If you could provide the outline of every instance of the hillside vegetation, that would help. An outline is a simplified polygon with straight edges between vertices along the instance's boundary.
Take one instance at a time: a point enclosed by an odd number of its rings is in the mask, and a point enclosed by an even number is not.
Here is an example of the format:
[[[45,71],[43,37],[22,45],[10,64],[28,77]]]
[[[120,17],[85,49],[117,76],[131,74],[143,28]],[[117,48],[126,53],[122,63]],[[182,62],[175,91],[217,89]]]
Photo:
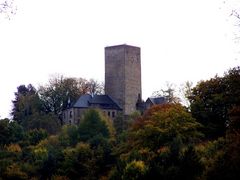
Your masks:
[[[88,92],[95,93],[102,93],[101,85],[95,81],[88,81],[81,79],[70,78],[52,79],[48,85],[36,89],[31,85],[20,85],[13,101],[12,120],[4,119],[0,120],[0,179],[51,179],[55,180],[78,179],[125,179],[129,180],[142,179],[240,179],[240,67],[230,69],[221,77],[216,76],[211,79],[200,82],[187,93],[190,105],[186,107],[176,102],[151,107],[143,114],[135,113],[127,119],[119,115],[113,122],[98,109],[89,109],[79,125],[61,125],[59,119],[59,112],[67,106],[68,97],[74,100],[80,95]]]

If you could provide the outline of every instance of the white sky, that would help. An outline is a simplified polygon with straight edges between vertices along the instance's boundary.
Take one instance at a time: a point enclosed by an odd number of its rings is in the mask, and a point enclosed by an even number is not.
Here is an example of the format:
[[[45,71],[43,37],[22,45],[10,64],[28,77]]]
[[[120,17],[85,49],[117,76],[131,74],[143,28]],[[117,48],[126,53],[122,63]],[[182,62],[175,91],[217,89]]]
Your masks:
[[[36,87],[46,83],[51,75],[56,73],[74,77],[93,78],[104,82],[104,46],[127,44],[141,47],[142,73],[142,88],[144,100],[154,91],[162,89],[167,81],[178,85],[188,80],[195,83],[212,77],[217,74],[221,75],[230,68],[240,65],[239,54],[239,43],[234,41],[234,34],[238,30],[235,24],[234,18],[229,16],[232,9],[239,9],[240,2],[235,0],[121,0],[15,0],[18,7],[17,14],[10,20],[4,19],[2,14],[0,20],[0,81],[1,85],[0,92],[0,114],[1,118],[7,117],[11,110],[11,102],[14,98],[14,93],[18,85],[31,83]]]

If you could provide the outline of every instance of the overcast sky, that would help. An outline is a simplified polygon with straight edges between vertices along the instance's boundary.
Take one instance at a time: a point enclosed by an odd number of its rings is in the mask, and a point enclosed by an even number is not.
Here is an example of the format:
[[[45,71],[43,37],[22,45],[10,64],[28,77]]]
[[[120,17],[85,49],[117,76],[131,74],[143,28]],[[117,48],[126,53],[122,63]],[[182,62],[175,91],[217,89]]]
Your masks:
[[[142,73],[142,90],[144,99],[151,95],[153,91],[159,90],[165,86],[166,82],[174,83],[178,85],[188,80],[195,82],[208,79],[217,74],[221,75],[227,70],[240,64],[239,53],[239,42],[235,38],[234,33],[238,33],[239,29],[235,26],[236,20],[230,16],[232,9],[239,9],[240,2],[236,0],[225,1],[221,0],[14,0],[18,8],[16,15],[11,17],[11,21],[4,18],[2,14],[0,18],[0,80],[1,84],[0,93],[0,118],[6,118],[11,110],[11,102],[14,98],[14,93],[18,85],[31,83],[36,87],[47,82],[50,76],[57,73],[73,77],[93,78],[99,81],[104,81],[104,46],[127,44],[141,47]]]

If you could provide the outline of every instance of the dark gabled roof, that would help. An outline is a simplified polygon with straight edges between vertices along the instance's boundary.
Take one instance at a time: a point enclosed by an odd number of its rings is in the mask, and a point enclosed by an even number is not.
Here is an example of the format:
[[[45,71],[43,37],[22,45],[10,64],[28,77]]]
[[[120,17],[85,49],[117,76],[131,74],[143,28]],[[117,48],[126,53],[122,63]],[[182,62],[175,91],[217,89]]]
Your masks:
[[[121,108],[119,106],[110,96],[106,95],[96,95],[92,96],[88,94],[84,94],[86,95],[82,95],[72,107],[77,108],[88,108],[95,105],[100,108],[103,109],[112,109],[121,110]]]
[[[89,106],[89,102],[92,98],[92,96],[88,94],[87,94],[80,96],[80,97],[77,101],[73,106],[73,107],[78,108],[88,108]]]
[[[167,102],[165,97],[158,97],[156,98],[148,98],[151,103],[154,104],[165,104]]]
[[[98,105],[101,107],[99,108],[106,109],[116,109],[121,110],[121,108],[119,106],[110,96],[106,95],[94,95],[92,99],[88,102],[92,105],[93,104]]]

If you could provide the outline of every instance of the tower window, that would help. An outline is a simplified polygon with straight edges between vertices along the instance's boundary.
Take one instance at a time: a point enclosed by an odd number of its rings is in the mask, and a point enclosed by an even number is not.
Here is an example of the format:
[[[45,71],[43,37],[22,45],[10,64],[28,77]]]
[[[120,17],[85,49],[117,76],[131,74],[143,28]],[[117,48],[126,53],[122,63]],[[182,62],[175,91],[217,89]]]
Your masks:
[[[72,111],[70,111],[69,117],[72,118]]]
[[[112,115],[113,119],[115,116],[115,112],[113,110]]]
[[[112,112],[108,111],[108,115],[110,118],[111,113]]]

